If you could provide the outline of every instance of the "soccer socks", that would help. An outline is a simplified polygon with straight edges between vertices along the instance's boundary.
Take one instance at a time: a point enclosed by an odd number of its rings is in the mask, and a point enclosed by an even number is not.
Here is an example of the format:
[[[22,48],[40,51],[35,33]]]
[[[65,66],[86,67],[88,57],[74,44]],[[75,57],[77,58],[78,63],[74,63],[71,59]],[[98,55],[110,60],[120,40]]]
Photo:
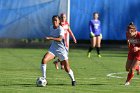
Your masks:
[[[96,47],[97,54],[100,55],[100,47]],[[94,48],[90,46],[88,52],[88,53],[92,51],[93,49]]]
[[[92,51],[93,49],[94,48],[90,46],[88,52],[88,53]]]
[[[88,56],[89,59],[91,55],[90,51],[91,52],[93,49],[94,48],[90,46],[88,52],[87,56]]]
[[[134,75],[134,73],[128,73],[126,82],[130,82]]]
[[[69,76],[73,82],[74,80],[75,82],[74,74],[72,70],[70,69],[69,73],[68,71]]]
[[[41,64],[41,67],[42,75],[45,79],[46,77],[46,64]]]
[[[97,54],[100,55],[100,47],[96,47]]]

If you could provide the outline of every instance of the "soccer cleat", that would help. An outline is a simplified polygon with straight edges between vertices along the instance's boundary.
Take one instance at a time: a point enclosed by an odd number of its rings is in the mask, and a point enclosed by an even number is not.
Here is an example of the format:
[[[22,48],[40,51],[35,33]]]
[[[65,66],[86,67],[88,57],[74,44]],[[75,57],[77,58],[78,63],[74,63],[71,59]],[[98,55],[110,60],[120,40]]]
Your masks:
[[[58,70],[59,69],[58,62],[56,61],[52,62],[55,64],[55,68]]]
[[[72,81],[72,86],[76,86],[76,81]]]
[[[91,53],[89,52],[87,56],[89,59],[91,57]]]
[[[126,86],[130,85],[130,82],[126,82],[125,85]]]
[[[99,53],[98,57],[101,58],[102,57]]]

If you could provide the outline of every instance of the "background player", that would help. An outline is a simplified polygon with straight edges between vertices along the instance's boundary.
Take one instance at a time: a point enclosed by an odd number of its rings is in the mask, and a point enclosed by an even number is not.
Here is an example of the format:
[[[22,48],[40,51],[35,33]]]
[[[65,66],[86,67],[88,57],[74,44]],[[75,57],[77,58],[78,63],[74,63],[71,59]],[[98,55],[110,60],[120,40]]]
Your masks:
[[[137,31],[135,25],[132,23],[131,22],[128,26],[126,34],[128,45],[129,51],[128,52],[128,56],[126,64],[126,71],[128,71],[127,79],[125,85],[129,85],[132,78],[133,78],[135,69],[137,68],[135,67],[138,67],[140,63],[140,32]]]
[[[64,33],[64,29],[63,29],[61,25],[60,27],[60,20],[58,16],[53,16],[52,19],[53,26],[50,27],[50,36],[45,38],[48,40],[52,40],[51,46],[50,47],[48,51],[44,56],[42,60],[41,66],[42,74],[43,77],[46,78],[46,65],[48,62],[56,57],[58,57],[61,62],[63,62],[65,71],[68,73],[72,81],[72,86],[75,86],[76,84],[73,72],[70,67],[69,65],[68,58],[68,52],[64,44],[63,39]]]
[[[92,19],[89,23],[90,33],[90,38],[91,46],[89,47],[88,54],[89,59],[91,55],[91,52],[95,46],[96,48],[96,52],[97,50],[98,57],[101,57],[100,53],[101,41],[102,37],[101,30],[101,24],[98,18],[99,18],[99,13],[95,12],[94,14],[93,12],[93,21]]]
[[[69,23],[68,23],[66,18],[66,14],[62,13],[60,16],[61,20],[61,25],[64,29],[65,33],[64,34],[64,43],[68,51],[69,49],[69,34],[71,36],[75,44],[76,42],[77,44],[77,41],[72,31],[71,31]],[[55,61],[54,62],[56,69],[59,69],[59,66],[58,65],[59,59]],[[64,67],[64,66],[61,62],[61,69],[65,68]]]

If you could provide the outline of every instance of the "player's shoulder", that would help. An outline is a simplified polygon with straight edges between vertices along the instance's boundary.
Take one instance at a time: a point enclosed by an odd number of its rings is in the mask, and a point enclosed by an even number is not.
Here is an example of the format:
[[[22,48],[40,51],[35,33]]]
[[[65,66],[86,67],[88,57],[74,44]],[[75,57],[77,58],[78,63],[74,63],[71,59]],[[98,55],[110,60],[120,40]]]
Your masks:
[[[93,22],[94,20],[93,19],[88,22]]]
[[[93,24],[94,22],[93,18],[92,20],[89,21],[89,24]]]
[[[140,37],[140,32],[138,31],[137,30],[137,35],[139,35]]]
[[[61,25],[57,28],[61,31],[65,30],[64,29]]]
[[[57,28],[62,29],[63,29],[63,27],[61,25]]]

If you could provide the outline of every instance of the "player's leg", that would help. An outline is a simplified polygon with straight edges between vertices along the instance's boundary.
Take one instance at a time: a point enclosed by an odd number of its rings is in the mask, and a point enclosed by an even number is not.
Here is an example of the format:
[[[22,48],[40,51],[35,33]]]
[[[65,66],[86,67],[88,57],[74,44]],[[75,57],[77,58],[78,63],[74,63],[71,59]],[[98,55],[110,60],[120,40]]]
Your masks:
[[[136,65],[136,68],[135,68],[137,72],[137,76],[138,75],[140,74],[140,63],[137,67]]]
[[[128,82],[128,86],[130,82],[134,75],[135,68],[139,65],[140,61],[136,60],[133,60],[133,61],[130,67],[129,72],[127,77],[126,84],[126,86]]]
[[[101,58],[100,52],[101,42],[101,38],[102,37],[98,36],[96,38],[96,50],[99,58],[100,56]]]
[[[68,51],[64,50],[63,51],[59,51],[59,53],[57,53],[57,55],[60,61],[64,64],[64,68],[65,70],[69,75],[72,81],[72,86],[75,86],[76,84],[73,71],[71,70],[69,65],[68,58]]]
[[[46,65],[50,60],[54,59],[55,55],[51,54],[53,53],[47,52],[42,59],[41,66],[42,75],[45,79],[46,77]]]
[[[64,62],[60,62],[61,68],[63,71],[64,67]]]
[[[64,65],[62,61],[61,63],[59,59],[56,60],[53,62],[55,65],[55,67],[58,71],[59,67],[59,63],[60,63],[62,71],[64,69]]]
[[[127,79],[125,83],[125,85],[129,85],[130,83],[131,78],[135,75],[133,74],[131,68],[134,58],[134,54],[130,52],[129,51],[128,55],[125,67],[127,72],[128,72]]]
[[[91,55],[91,51],[93,50],[93,47],[95,47],[96,42],[95,44],[96,40],[96,37],[92,37],[91,39],[90,37],[90,42],[91,44],[88,50],[88,55],[87,55],[89,59]]]
[[[60,62],[58,58],[57,60],[56,60],[53,62],[55,66],[55,67],[58,71],[59,67],[59,62]]]
[[[75,86],[76,84],[75,77],[74,79],[74,74],[71,68],[70,67],[68,60],[63,60],[65,61],[61,61],[64,63],[64,67],[65,71],[69,74],[69,78],[70,77],[72,82],[72,86]]]
[[[127,72],[129,72],[131,65],[133,61],[134,60],[131,60],[127,59],[125,67]]]
[[[125,67],[127,72],[128,70],[127,78],[125,84],[125,85],[129,85],[130,83],[131,78],[134,76],[134,75],[130,69],[131,65],[133,61],[134,60],[128,60],[127,58],[126,66]]]

